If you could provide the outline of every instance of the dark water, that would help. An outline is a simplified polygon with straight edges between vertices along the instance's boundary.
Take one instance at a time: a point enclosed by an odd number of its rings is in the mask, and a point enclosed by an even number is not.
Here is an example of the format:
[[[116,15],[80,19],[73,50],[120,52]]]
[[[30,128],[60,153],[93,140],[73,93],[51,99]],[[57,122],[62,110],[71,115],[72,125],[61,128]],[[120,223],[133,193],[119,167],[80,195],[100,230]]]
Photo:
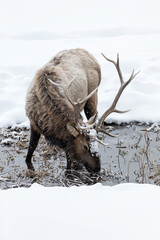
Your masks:
[[[40,142],[32,160],[36,170],[36,174],[30,174],[25,165],[25,159],[27,151],[29,135],[29,130],[16,127],[15,129],[9,129],[5,128],[1,129],[0,138],[0,188],[3,189],[14,187],[20,187],[22,186],[29,187],[32,183],[37,182],[45,186],[68,186],[86,184],[93,184],[97,182],[100,182],[105,185],[114,185],[120,183],[130,182],[135,183],[148,183],[160,185],[160,125],[155,124],[151,125],[129,123],[131,124],[120,126],[114,125],[113,134],[119,134],[119,137],[114,138],[107,136],[104,137],[103,141],[109,144],[108,146],[98,145],[101,158],[101,164],[102,168],[100,174],[94,175],[91,176],[85,169],[79,172],[72,171],[70,175],[65,175],[66,164],[65,153],[61,150],[55,147],[51,147],[47,145],[43,137],[40,140]]]

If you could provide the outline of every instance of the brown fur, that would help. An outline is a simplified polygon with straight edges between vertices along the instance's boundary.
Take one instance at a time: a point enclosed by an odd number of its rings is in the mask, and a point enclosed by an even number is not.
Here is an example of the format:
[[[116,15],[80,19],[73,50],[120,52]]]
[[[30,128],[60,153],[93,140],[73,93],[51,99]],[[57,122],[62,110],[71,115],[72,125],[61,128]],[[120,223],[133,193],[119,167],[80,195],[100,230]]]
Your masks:
[[[74,81],[70,86],[69,90],[74,101],[78,101],[78,99],[83,99],[99,85],[101,77],[100,67],[95,58],[90,53],[83,49],[72,49],[70,50],[65,50],[60,52],[43,67],[39,70],[37,72],[28,90],[26,101],[26,113],[30,121],[33,130],[39,134],[43,134],[50,143],[57,145],[66,151],[68,163],[68,168],[70,168],[70,164],[69,162],[74,160],[82,162],[88,169],[92,169],[96,168],[96,160],[99,168],[99,160],[92,156],[93,162],[90,164],[93,165],[88,167],[89,155],[91,155],[90,150],[84,153],[82,149],[84,145],[87,145],[89,150],[89,141],[85,135],[80,133],[76,138],[68,132],[67,127],[68,122],[72,126],[77,127],[77,121],[75,117],[74,109],[70,102],[66,98],[62,89],[51,84],[46,78],[50,78],[53,82],[67,84],[71,81],[73,77],[76,77]],[[83,105],[81,110],[84,108],[86,115],[88,119],[97,112],[97,92]],[[89,152],[88,159],[86,157]]]

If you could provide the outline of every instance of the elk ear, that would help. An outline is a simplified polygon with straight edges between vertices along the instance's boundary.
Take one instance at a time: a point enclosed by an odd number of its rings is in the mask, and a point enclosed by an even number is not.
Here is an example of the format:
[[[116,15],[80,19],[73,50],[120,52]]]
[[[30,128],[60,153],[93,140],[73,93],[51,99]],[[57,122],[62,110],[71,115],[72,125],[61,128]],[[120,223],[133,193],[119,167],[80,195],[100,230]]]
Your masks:
[[[67,129],[69,133],[75,137],[77,137],[79,135],[79,131],[76,129],[77,128],[73,126],[68,123],[67,124]]]

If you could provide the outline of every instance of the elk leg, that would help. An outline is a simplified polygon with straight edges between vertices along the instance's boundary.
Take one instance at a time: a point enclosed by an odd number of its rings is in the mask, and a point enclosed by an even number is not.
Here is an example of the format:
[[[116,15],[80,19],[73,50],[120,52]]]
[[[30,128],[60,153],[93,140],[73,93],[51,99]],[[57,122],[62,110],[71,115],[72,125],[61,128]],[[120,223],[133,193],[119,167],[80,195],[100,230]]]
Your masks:
[[[28,169],[32,170],[33,172],[34,170],[34,168],[32,163],[31,160],[33,153],[36,148],[37,147],[40,136],[40,134],[35,131],[32,126],[31,124],[31,130],[30,130],[31,132],[29,146],[27,156],[25,161],[27,165]]]
[[[97,97],[97,93],[95,93],[86,103],[84,109],[85,114],[88,120],[94,115],[97,113],[97,101],[98,103]]]
[[[71,168],[71,160],[69,155],[66,151],[67,163],[67,172],[69,170],[70,172]]]

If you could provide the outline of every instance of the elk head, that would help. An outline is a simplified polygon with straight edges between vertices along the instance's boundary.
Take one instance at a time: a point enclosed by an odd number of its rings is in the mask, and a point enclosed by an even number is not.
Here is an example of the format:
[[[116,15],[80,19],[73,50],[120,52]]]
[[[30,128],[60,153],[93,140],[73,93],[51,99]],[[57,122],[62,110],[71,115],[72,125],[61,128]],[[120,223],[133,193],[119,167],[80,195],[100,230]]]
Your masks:
[[[116,138],[116,135],[113,135],[105,128],[102,125],[105,119],[113,112],[118,113],[125,113],[129,111],[121,111],[116,109],[117,103],[122,93],[125,88],[135,77],[139,72],[134,73],[134,69],[128,81],[124,82],[122,74],[119,63],[119,56],[117,53],[117,62],[109,59],[103,54],[102,54],[105,59],[110,62],[114,64],[118,73],[120,80],[120,87],[111,105],[97,121],[97,114],[91,117],[88,122],[84,123],[80,117],[80,110],[82,106],[98,89],[98,87],[92,92],[84,99],[76,102],[73,101],[70,93],[69,88],[75,79],[75,76],[67,86],[53,82],[51,79],[47,78],[54,86],[62,88],[67,99],[73,107],[74,111],[73,110],[75,121],[75,125],[67,124],[67,130],[72,137],[67,145],[65,150],[67,157],[67,169],[70,169],[72,164],[77,163],[77,166],[83,164],[89,172],[100,172],[100,157],[96,156],[95,152],[91,152],[91,142],[96,141],[104,145],[108,145],[100,140],[98,133],[103,133]],[[94,132],[94,134],[91,133]]]
[[[98,155],[94,152],[91,151],[90,140],[90,138],[87,132],[88,131],[83,130],[83,132],[81,129],[74,126],[71,126],[68,122],[67,127],[67,129],[69,133],[73,136],[73,140],[69,142],[68,143],[65,149],[67,157],[67,170],[68,169],[72,168],[68,164],[73,165],[71,166],[75,169],[78,169],[82,167],[83,164],[89,172],[99,172],[100,170],[100,159]]]

